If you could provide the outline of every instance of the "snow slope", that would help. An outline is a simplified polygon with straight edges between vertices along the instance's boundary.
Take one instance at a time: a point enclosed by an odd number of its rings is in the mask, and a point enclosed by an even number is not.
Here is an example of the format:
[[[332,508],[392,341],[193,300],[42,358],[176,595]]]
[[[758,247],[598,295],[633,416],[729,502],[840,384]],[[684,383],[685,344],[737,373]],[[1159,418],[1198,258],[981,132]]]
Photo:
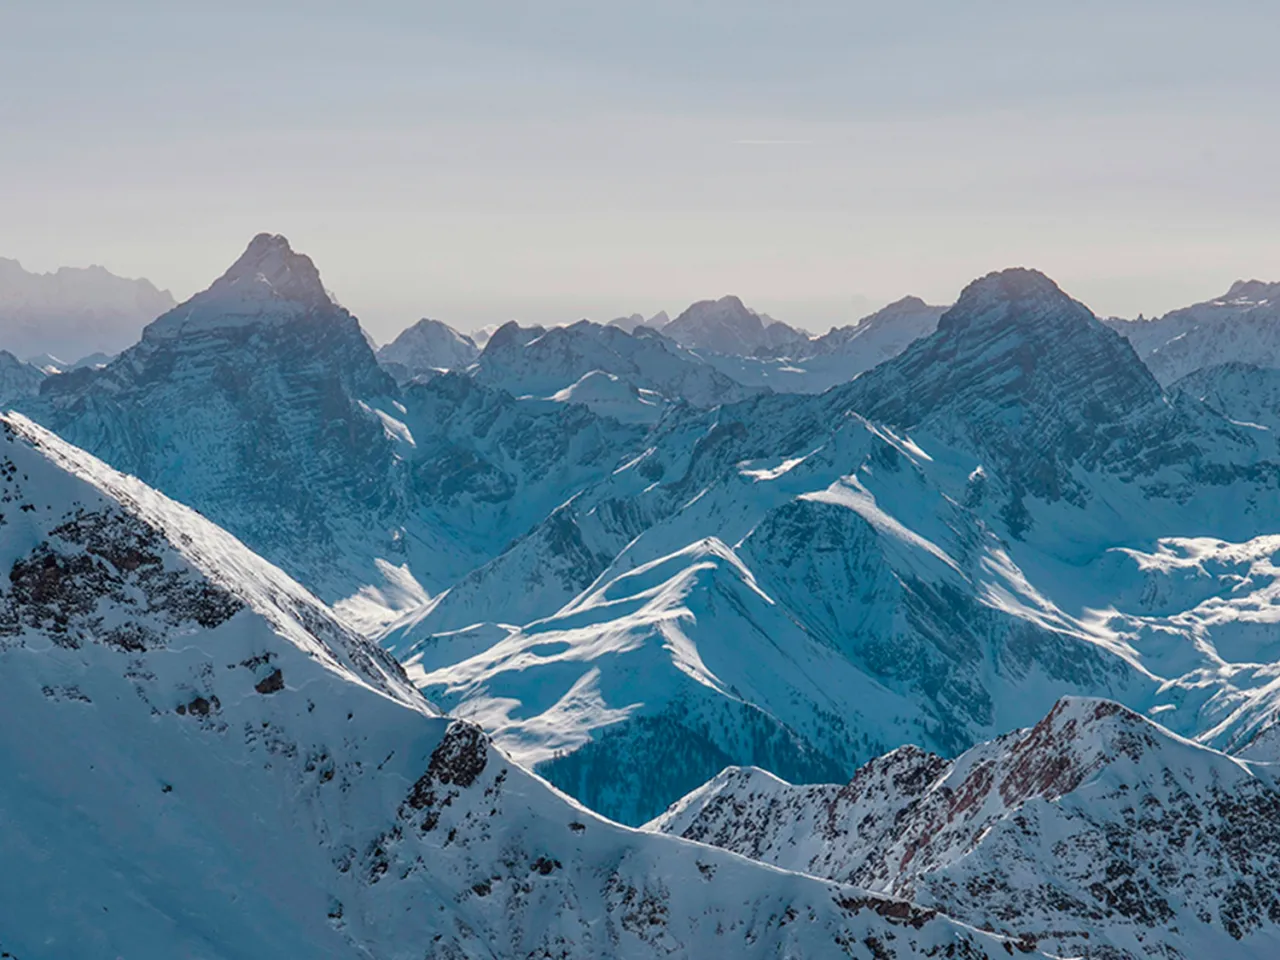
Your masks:
[[[1115,958],[1228,956],[1270,958],[1280,946],[1280,786],[1271,765],[1244,763],[1186,741],[1113,702],[1070,698],[1059,702],[1039,724],[975,747],[952,761],[905,746],[863,767],[847,785],[793,786],[759,769],[731,768],[675,805],[647,828],[711,843],[775,865],[919,899],[958,918],[1032,942],[1053,955]]]
[[[498,613],[503,625],[525,621],[529,596],[573,589],[552,579],[556,541],[533,537],[516,546],[511,562],[486,568],[489,577],[469,578],[427,609],[396,624],[382,637],[428,696],[487,727],[516,756],[589,805],[623,821],[639,822],[727,763],[755,763],[810,779],[822,768],[850,773],[856,765],[903,741],[918,740],[951,752],[1012,726],[1032,722],[1064,689],[1149,700],[1157,683],[1026,585],[999,540],[962,508],[936,492],[908,453],[854,418],[835,436],[801,460],[769,468],[748,463],[633,539],[618,556],[588,547],[599,528],[561,523],[558,543],[590,530],[569,558],[606,567],[591,586],[551,617],[515,626],[473,627]],[[686,536],[712,530],[706,539],[684,546]],[[504,604],[496,593],[505,586],[514,596]]]
[[[1196,398],[1241,426],[1275,431],[1280,425],[1280,368],[1259,366],[1241,361],[1231,362],[1202,368],[1176,381],[1170,389]]]
[[[0,419],[0,563],[10,571],[0,587],[0,764],[0,949],[11,957],[96,956],[224,958],[313,957],[411,958],[742,956],[841,957],[865,946],[878,957],[1007,956],[1004,942],[907,903],[752,863],[727,852],[618,827],[575,805],[511,762],[470,725],[440,717],[406,681],[396,663],[350,631],[302,587],[203,518],[17,416]]]
[[[657,391],[638,388],[616,375],[596,370],[586,374],[573,384],[552,394],[549,399],[561,403],[580,403],[599,416],[609,417],[623,423],[657,423],[671,403]]]

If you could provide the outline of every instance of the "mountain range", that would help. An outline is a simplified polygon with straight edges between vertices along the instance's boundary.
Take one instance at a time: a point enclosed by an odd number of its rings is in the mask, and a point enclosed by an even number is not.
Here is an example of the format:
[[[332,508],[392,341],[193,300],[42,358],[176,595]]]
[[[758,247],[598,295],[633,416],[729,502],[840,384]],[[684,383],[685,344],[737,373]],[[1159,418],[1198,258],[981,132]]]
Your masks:
[[[788,777],[812,778],[822,768],[850,775],[858,764],[904,741],[951,755],[1005,730],[1032,723],[1062,694],[1105,696],[1160,715],[1181,732],[1222,746],[1243,743],[1276,714],[1264,654],[1236,638],[1267,605],[1270,578],[1237,579],[1266,550],[1280,498],[1280,463],[1270,434],[1238,425],[1187,394],[1166,395],[1126,342],[1040,274],[1010,270],[973,283],[928,338],[845,386],[816,397],[775,394],[671,418],[659,425],[644,454],[576,497],[505,552],[381,636],[433,700],[492,729],[499,743],[568,792],[622,820],[639,823],[729,762],[789,769]]]
[[[26,272],[18,261],[0,257],[0,347],[22,358],[45,354],[77,359],[93,352],[115,353],[132,342],[142,326],[173,307],[175,302],[169,291],[157,289],[149,280],[124,279],[97,265],[86,268],[63,267],[52,273]]]
[[[18,717],[0,744],[14,777],[0,792],[0,847],[18,868],[0,893],[26,907],[0,947],[22,958],[56,942],[63,953],[414,956],[1010,956],[1270,956],[1280,915],[1272,832],[1280,742],[1280,578],[1273,560],[1280,547],[1280,375],[1265,350],[1271,287],[1238,283],[1226,298],[1154,321],[1103,321],[1036,270],[1005,269],[974,280],[947,309],[908,297],[851,326],[812,338],[727,298],[696,304],[673,321],[499,328],[482,343],[425,319],[376,352],[355,317],[327,294],[315,265],[282,237],[262,233],[209,288],[151,321],[137,343],[103,363],[52,373],[0,352],[5,462],[0,463],[0,656]],[[1222,327],[1243,333],[1221,349],[1188,348]],[[65,770],[39,760],[72,744]]]
[[[525,402],[464,376],[450,375],[401,387],[380,367],[355,318],[329,298],[310,259],[293,251],[282,237],[261,234],[214,285],[146,326],[141,341],[105,366],[52,377],[25,406],[32,416],[74,443],[203,512],[331,602],[349,600],[352,615],[377,617],[440,590],[492,555],[580,488],[606,474],[640,438],[638,429],[596,417],[582,406]]]

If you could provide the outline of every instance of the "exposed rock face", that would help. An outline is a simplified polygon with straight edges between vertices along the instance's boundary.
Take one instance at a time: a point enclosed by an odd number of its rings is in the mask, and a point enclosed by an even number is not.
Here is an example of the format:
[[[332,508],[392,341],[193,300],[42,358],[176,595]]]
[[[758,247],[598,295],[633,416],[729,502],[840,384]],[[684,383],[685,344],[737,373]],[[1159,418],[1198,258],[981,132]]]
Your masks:
[[[403,513],[403,494],[387,481],[402,470],[378,413],[365,399],[387,406],[397,387],[376,363],[354,317],[330,301],[309,258],[294,253],[282,237],[258,236],[232,267],[208,289],[147,326],[141,341],[103,369],[78,371],[50,380],[32,413],[63,436],[204,512],[335,600],[375,555],[398,559],[391,540]],[[381,542],[362,559],[350,551],[359,526]],[[336,575],[320,579],[314,575],[327,567]]]
[[[937,334],[915,343],[908,351],[848,388],[844,398],[869,418],[913,429],[945,416],[953,427],[991,449],[1023,447],[1061,460],[1095,462],[1104,455],[1109,439],[1105,428],[1119,426],[1132,411],[1159,401],[1161,389],[1124,340],[1101,325],[1084,306],[1064,295],[1051,280],[1033,270],[1009,270],[974,281],[939,321]],[[1039,483],[1038,496],[1059,493]]]
[[[950,762],[907,746],[865,766],[846,786],[793,787],[757,770],[730,769],[652,823],[649,827],[720,846],[784,867],[907,896],[972,924],[1004,931],[1057,955],[1123,958],[1223,955],[1264,957],[1280,936],[1280,792],[1270,766],[1249,766],[1187,743],[1113,702],[1065,699],[1034,727],[999,738]]]
[[[871,419],[942,439],[977,455],[986,470],[1000,478],[1006,490],[1001,518],[1015,537],[1031,523],[1024,498],[1083,506],[1091,495],[1076,471],[1107,473],[1144,484],[1150,496],[1187,496],[1193,488],[1223,484],[1254,474],[1254,462],[1272,453],[1272,448],[1221,419],[1207,418],[1196,404],[1170,404],[1129,343],[1099,322],[1087,308],[1066,296],[1050,279],[1034,271],[1018,269],[993,274],[972,283],[939,322],[937,334],[915,342],[906,352],[832,394],[833,406],[852,408]]]
[[[1168,385],[1200,369],[1237,362],[1272,368],[1280,367],[1280,283],[1241,280],[1236,282],[1222,297],[1173,311],[1157,319],[1132,321],[1112,320],[1108,324],[1130,339],[1138,353],[1161,383]]]
[[[1,703],[0,894],[5,905],[2,951],[11,956],[248,957],[527,958],[847,956],[851,945],[876,942],[878,958],[1007,957],[1006,942],[898,900],[811,878],[788,877],[703,846],[625,830],[569,803],[493,749],[477,727],[440,717],[407,682],[394,660],[350,631],[321,602],[210,522],[19,417],[0,423],[0,692]]]
[[[440,321],[424,318],[398,335],[394,341],[377,350],[377,359],[401,384],[418,376],[431,376],[441,371],[464,369],[478,357],[480,349],[471,338],[457,331]]]

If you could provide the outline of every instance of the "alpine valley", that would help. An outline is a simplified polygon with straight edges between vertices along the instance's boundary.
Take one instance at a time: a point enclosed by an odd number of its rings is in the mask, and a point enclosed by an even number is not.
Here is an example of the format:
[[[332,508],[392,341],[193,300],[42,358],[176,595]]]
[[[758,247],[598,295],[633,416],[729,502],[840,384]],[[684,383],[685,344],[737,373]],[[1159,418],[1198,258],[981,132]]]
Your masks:
[[[209,288],[158,316],[117,356],[66,368],[0,353],[0,456],[0,755],[0,949],[11,956],[467,958],[714,957],[990,958],[1023,955],[1131,960],[1277,956],[1280,942],[1280,347],[1277,285],[1241,281],[1226,296],[1150,321],[1101,320],[1038,271],[1011,268],[974,280],[948,308],[910,297],[816,337],[723,296],[668,315],[534,328],[510,321],[482,339],[424,319],[379,349],[284,237],[262,233]]]

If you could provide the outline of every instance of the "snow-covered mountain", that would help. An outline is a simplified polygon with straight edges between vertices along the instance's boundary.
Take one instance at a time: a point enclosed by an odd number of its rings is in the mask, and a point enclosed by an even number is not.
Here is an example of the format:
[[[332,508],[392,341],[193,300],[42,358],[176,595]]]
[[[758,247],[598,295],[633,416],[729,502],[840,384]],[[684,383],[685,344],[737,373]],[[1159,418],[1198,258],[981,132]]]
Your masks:
[[[1273,765],[1245,763],[1181,739],[1118,704],[1099,700],[1063,700],[1037,725],[975,747],[951,762],[908,745],[868,764],[845,785],[793,786],[759,769],[731,768],[672,807],[648,827],[724,848],[788,869],[910,897],[966,922],[1035,944],[1052,955],[1116,958],[1228,956],[1246,958],[1272,957],[1280,947],[1280,785]]]
[[[822,354],[847,351],[851,344],[857,344],[857,349],[848,352],[858,355],[866,370],[899,354],[912,342],[933,333],[941,316],[949,308],[928,304],[917,296],[906,296],[861,319],[855,324],[834,328],[826,334],[813,340],[814,351]]]
[[[789,342],[779,358],[769,355],[740,357],[720,354],[705,354],[705,359],[723,373],[746,385],[768,387],[779,392],[818,393],[847,382],[879,364],[898,355],[914,341],[933,333],[946,307],[930,305],[915,297],[906,297],[887,306],[852,325],[833,329],[823,336]]]
[[[701,770],[710,776],[722,762],[776,764],[775,736],[793,739],[792,755],[846,769],[904,741],[952,755],[1015,726],[1031,725],[1063,693],[1104,696],[1159,715],[1179,733],[1236,750],[1273,722],[1277,709],[1266,636],[1275,623],[1269,553],[1280,504],[1280,464],[1270,432],[1235,424],[1187,394],[1165,395],[1127,343],[1041,275],[1016,269],[975,281],[930,336],[844,387],[820,396],[769,395],[710,411],[684,411],[663,421],[641,455],[581,493],[502,554],[390,628],[383,637],[434,699],[478,721],[562,788],[633,821]],[[740,740],[746,707],[766,733]],[[751,650],[745,657],[723,651],[724,637]]]
[[[618,327],[628,333],[634,333],[637,328],[646,327],[659,332],[670,323],[670,318],[665,311],[660,311],[647,319],[641,314],[637,313],[626,317],[619,317],[609,322],[609,326]]]
[[[380,363],[401,383],[418,376],[433,375],[442,370],[463,370],[479,356],[480,349],[470,337],[457,331],[440,321],[424,318],[402,332],[391,342],[378,349],[376,354]]]
[[[522,327],[511,321],[492,335],[476,362],[474,375],[480,382],[496,386],[514,394],[546,398],[573,387],[588,375],[599,371],[634,387],[660,395],[666,403],[684,402],[701,408],[739,400],[758,391],[746,388],[714,369],[710,364],[672,340],[643,326],[631,334],[616,326],[604,326],[584,320],[564,327]]]
[[[139,329],[174,306],[175,301],[168,291],[157,289],[150,281],[119,278],[100,266],[84,268],[62,267],[55,272],[42,274],[25,271],[17,260],[0,258],[0,347],[22,357],[46,353],[67,357],[80,357],[95,351],[116,352],[136,339]]]
[[[1200,369],[1175,382],[1170,389],[1195,397],[1242,426],[1253,425],[1273,431],[1280,431],[1280,368],[1257,366],[1240,360]]]
[[[780,462],[731,459],[732,475],[702,479],[695,466],[674,489],[655,488],[626,503],[585,492],[574,522],[564,509],[546,536],[533,535],[382,637],[430,698],[488,728],[505,749],[587,804],[625,822],[639,823],[728,763],[752,763],[810,781],[826,769],[847,777],[858,764],[902,742],[921,741],[951,753],[1012,726],[1030,723],[1063,691],[1096,692],[1147,703],[1156,695],[1157,681],[1105,648],[1097,635],[1035,593],[986,524],[937,489],[922,468],[923,457],[903,441],[852,418],[805,456]],[[541,617],[532,599],[572,595],[555,615]],[[643,460],[619,474],[643,483]]]
[[[1161,383],[1168,385],[1200,369],[1235,362],[1241,362],[1264,367],[1280,367],[1280,282],[1270,283],[1256,280],[1236,281],[1223,296],[1171,312],[1155,320],[1110,320],[1108,324],[1127,337]]]
[[[767,355],[787,354],[807,344],[810,338],[804,333],[746,307],[738,296],[728,295],[719,299],[696,302],[662,328],[663,333],[685,347],[733,356],[746,357],[754,356],[763,351]]]
[[[881,958],[1006,957],[1015,946],[906,902],[761,865],[702,845],[619,827],[573,803],[508,760],[474,726],[442,717],[410,686],[395,662],[354,633],[294,581],[201,517],[19,417],[0,417],[0,565],[10,572],[0,583],[0,761],[1,950],[10,957],[95,956],[237,960],[264,957],[472,958],[517,957],[846,957],[855,944]]]
[[[361,593],[360,616],[424,600],[499,552],[580,488],[609,472],[642,431],[596,417],[581,406],[524,403],[453,374],[402,389],[379,366],[355,318],[330,300],[310,259],[291,250],[285,238],[262,234],[215,284],[146,327],[141,341],[105,367],[59,376],[27,408],[34,418],[114,465],[201,511],[332,602]]]
[[[1181,501],[1198,497],[1214,499],[1231,484],[1261,482],[1271,490],[1280,476],[1272,440],[1231,422],[1195,402],[1166,397],[1127,341],[1102,325],[1085,306],[1067,297],[1052,281],[1033,270],[1008,270],[973,282],[940,321],[937,332],[833,394],[833,398],[871,418],[977,456],[988,478],[999,477],[1000,492],[988,481],[981,496],[998,499],[1002,521],[1013,536],[1023,536],[1036,521],[1033,501],[1048,506],[1062,502],[1090,511],[1108,478],[1134,484],[1156,511],[1158,501]],[[1270,515],[1261,517],[1220,502],[1230,515],[1168,518],[1167,534],[1180,522],[1213,528],[1224,537],[1269,531]],[[1135,526],[1133,517],[1120,530]]]
[[[0,350],[0,408],[6,408],[16,402],[38,394],[41,384],[47,376],[46,372],[34,364],[22,361],[8,351]]]

